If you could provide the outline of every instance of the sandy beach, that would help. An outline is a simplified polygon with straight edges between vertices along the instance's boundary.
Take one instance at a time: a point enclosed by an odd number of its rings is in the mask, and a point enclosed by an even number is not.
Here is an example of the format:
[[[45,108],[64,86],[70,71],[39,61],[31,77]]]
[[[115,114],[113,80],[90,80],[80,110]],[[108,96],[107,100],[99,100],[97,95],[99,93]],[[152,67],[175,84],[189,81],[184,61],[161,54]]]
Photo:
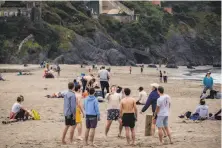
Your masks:
[[[41,120],[37,121],[31,121],[19,122],[5,125],[1,124],[0,127],[0,148],[54,148],[65,147],[63,148],[83,147],[83,142],[77,141],[73,144],[69,145],[61,145],[61,137],[64,126],[63,105],[63,99],[55,99],[43,97],[46,95],[67,89],[67,84],[83,72],[88,73],[86,68],[80,68],[80,65],[60,65],[61,69],[61,76],[54,79],[46,79],[42,78],[43,73],[43,69],[37,68],[37,65],[28,65],[31,67],[33,75],[27,76],[17,76],[16,73],[3,73],[4,78],[8,81],[0,81],[0,118],[2,122],[9,114],[12,106],[15,102],[18,95],[23,95],[25,99],[23,106],[29,109],[35,109],[41,114]],[[145,118],[146,114],[151,114],[151,107],[143,114],[139,114],[138,121],[136,124],[136,147],[147,148],[147,147],[182,148],[219,148],[221,145],[221,122],[219,121],[208,120],[197,123],[191,122],[183,123],[181,119],[178,118],[179,115],[187,111],[194,111],[199,102],[199,97],[203,87],[202,82],[189,80],[175,80],[170,78],[179,70],[161,68],[161,70],[167,70],[169,78],[167,84],[161,84],[165,89],[165,93],[171,96],[172,106],[169,119],[169,123],[172,133],[173,145],[158,146],[158,137],[157,130],[154,137],[144,137],[145,125]],[[133,67],[131,76],[129,73],[129,67],[123,67],[111,66],[111,76],[110,85],[115,84],[124,87],[129,87],[132,91],[132,96],[138,99],[138,87],[142,85],[148,94],[151,92],[151,83],[159,83],[159,72],[154,68],[144,68],[144,74],[140,74],[140,67]],[[96,131],[95,144],[102,148],[121,148],[126,147],[126,138],[121,139],[117,138],[118,130],[118,123],[113,121],[107,140],[104,139],[104,135],[106,120],[106,111],[107,103],[100,103],[101,120],[98,124]],[[209,107],[209,112],[214,113],[218,111],[221,107],[221,100],[213,99],[215,100],[206,100],[206,102]],[[215,90],[220,90],[220,85],[217,83],[214,87]],[[15,65],[11,66],[18,69],[24,66],[22,65]],[[0,68],[4,67],[10,68],[10,65],[0,65]],[[85,123],[83,120],[83,136],[85,129]],[[143,106],[137,106],[139,112]],[[125,131],[121,134],[125,137]],[[96,74],[97,70],[92,72]],[[77,130],[74,134],[77,135]]]

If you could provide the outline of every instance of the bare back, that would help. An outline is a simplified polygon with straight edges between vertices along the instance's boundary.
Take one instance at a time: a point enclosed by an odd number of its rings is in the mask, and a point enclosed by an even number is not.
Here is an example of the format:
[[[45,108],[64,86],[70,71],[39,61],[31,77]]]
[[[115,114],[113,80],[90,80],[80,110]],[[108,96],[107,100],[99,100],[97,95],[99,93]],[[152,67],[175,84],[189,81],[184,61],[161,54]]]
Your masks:
[[[121,101],[121,105],[122,113],[135,113],[136,103],[134,98],[129,97],[127,98],[123,98]]]

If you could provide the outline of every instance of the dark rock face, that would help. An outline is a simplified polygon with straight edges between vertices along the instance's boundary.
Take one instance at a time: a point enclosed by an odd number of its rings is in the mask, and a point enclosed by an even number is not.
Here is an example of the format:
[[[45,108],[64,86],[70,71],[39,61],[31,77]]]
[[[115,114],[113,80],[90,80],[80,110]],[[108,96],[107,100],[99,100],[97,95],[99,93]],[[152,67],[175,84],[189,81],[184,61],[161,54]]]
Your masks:
[[[153,68],[157,68],[157,66],[153,64],[149,64],[148,67]]]
[[[166,67],[169,68],[177,68],[179,67],[175,64],[167,64]]]

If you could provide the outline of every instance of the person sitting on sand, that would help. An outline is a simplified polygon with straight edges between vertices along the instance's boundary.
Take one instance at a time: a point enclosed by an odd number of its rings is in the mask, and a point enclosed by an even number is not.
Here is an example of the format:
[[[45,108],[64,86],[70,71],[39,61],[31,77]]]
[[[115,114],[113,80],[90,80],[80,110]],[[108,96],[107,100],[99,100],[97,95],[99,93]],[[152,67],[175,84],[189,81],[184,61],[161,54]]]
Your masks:
[[[107,124],[105,130],[105,135],[106,137],[108,133],[111,125],[112,123],[112,121],[114,121],[118,120],[119,122],[119,130],[118,137],[122,136],[121,135],[122,129],[122,124],[120,118],[120,111],[119,106],[121,99],[122,99],[118,93],[116,93],[116,86],[114,85],[112,86],[111,87],[111,93],[106,94],[106,97],[104,97],[108,100],[107,117]]]
[[[97,146],[94,143],[95,130],[97,126],[97,122],[100,121],[100,116],[99,105],[98,101],[94,95],[95,94],[95,90],[94,88],[90,88],[89,91],[89,95],[84,101],[84,106],[86,117],[85,115],[86,123],[85,140],[85,144],[88,145],[88,139],[90,131],[91,131],[90,140],[90,144],[93,146]]]
[[[82,102],[81,103],[82,96],[80,88],[80,85],[76,85],[75,88],[75,93],[77,101],[76,116],[76,120],[78,132],[78,138],[76,139],[80,140],[84,140],[82,138],[82,115],[84,118],[84,113],[83,109]]]
[[[9,117],[11,121],[25,120],[29,119],[27,118],[29,117],[33,118],[31,114],[30,115],[29,111],[24,108],[21,104],[24,100],[24,98],[21,94],[18,98],[17,96],[17,102],[13,104],[10,114],[10,117]]]
[[[71,125],[70,138],[70,142],[72,143],[73,141],[74,131],[76,127],[76,97],[74,92],[73,91],[74,87],[74,83],[70,82],[69,84],[68,82],[68,88],[69,90],[64,97],[64,108],[65,124],[65,128],[63,132],[62,139],[62,144],[66,144],[65,138],[68,130]]]
[[[1,73],[0,74],[0,81],[5,81],[5,79],[3,79],[3,77]]]
[[[130,97],[131,90],[129,88],[125,88],[124,90],[125,98],[122,99],[120,103],[120,117],[122,120],[122,126],[126,127],[125,128],[126,137],[127,141],[127,144],[130,145],[130,132],[131,130],[132,141],[132,145],[135,145],[135,131],[134,126],[135,128],[135,123],[137,120],[137,111],[136,102],[134,98]]]
[[[145,92],[143,87],[139,87],[138,91],[139,89],[139,98],[136,103],[138,105],[145,105],[145,104],[147,100],[147,93]]]

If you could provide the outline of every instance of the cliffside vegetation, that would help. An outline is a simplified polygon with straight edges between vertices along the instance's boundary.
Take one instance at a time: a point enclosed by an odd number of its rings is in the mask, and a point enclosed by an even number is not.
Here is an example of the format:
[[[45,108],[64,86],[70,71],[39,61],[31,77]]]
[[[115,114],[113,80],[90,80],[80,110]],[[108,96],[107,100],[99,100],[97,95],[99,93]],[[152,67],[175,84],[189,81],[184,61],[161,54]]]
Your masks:
[[[150,2],[124,1],[122,3],[131,9],[135,9],[135,14],[138,14],[139,18],[137,21],[125,24],[121,23],[110,16],[101,15],[98,20],[92,18],[90,12],[85,6],[85,2],[70,1],[58,2],[49,1],[45,2],[42,2],[42,21],[33,21],[27,18],[22,17],[0,18],[0,63],[19,63],[26,62],[37,63],[42,60],[45,59],[53,60],[64,52],[68,52],[75,48],[72,43],[76,40],[76,35],[79,35],[86,39],[93,46],[97,48],[102,48],[95,43],[95,33],[102,32],[113,45],[110,48],[114,46],[114,44],[119,44],[125,48],[133,48],[143,50],[156,46],[167,46],[166,49],[161,47],[161,51],[169,51],[175,52],[173,46],[177,46],[174,48],[181,48],[177,45],[170,45],[170,39],[176,34],[181,35],[189,46],[189,50],[195,50],[202,53],[201,56],[206,56],[210,53],[213,57],[220,53],[221,43],[221,2],[163,2],[161,6],[171,6],[173,9],[173,15],[170,14],[164,11],[163,7],[153,6]],[[16,54],[20,43],[20,42],[30,34],[34,35],[34,41],[29,41],[23,45],[22,53]],[[163,58],[152,52],[150,52],[151,59],[147,60],[156,63],[155,59]],[[212,60],[205,62],[197,62],[197,64],[212,64]],[[36,54],[35,59],[26,58],[31,54]],[[44,53],[40,59],[39,55],[40,53]],[[166,58],[171,58],[169,54]],[[79,56],[80,59],[85,57]],[[106,50],[105,48],[101,50]]]

